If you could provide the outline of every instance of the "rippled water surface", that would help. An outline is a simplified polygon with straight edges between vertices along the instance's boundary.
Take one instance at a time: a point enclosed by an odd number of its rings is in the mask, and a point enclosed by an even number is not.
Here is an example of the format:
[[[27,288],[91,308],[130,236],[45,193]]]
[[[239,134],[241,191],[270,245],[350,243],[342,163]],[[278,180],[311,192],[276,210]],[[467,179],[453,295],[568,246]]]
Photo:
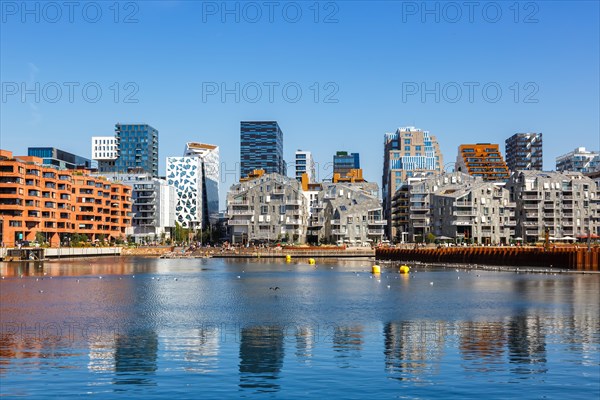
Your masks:
[[[301,261],[288,264],[267,261],[183,260],[110,258],[93,260],[62,261],[43,264],[0,265],[0,395],[46,398],[93,394],[100,398],[121,395],[137,398],[261,397],[302,398],[463,398],[600,399],[600,275],[538,274],[414,268],[410,276],[400,275],[393,269],[384,267],[381,276],[370,275],[370,261],[322,261],[314,268]]]

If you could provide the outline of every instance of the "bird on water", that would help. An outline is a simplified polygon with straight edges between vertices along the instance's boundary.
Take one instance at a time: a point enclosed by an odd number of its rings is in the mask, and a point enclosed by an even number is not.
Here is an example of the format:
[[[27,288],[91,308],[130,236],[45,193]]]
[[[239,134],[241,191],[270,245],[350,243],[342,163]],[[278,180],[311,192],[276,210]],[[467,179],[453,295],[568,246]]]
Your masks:
[[[281,289],[277,286],[273,287],[271,287],[268,289],[275,291]]]

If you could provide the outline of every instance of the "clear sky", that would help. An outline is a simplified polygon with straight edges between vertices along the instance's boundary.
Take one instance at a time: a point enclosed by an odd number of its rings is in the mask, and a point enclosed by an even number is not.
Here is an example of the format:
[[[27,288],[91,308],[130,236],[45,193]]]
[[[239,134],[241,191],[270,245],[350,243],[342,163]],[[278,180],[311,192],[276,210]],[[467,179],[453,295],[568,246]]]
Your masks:
[[[600,31],[599,1],[473,2],[340,1],[336,2],[229,2],[171,1],[113,2],[26,2],[1,1],[0,70],[2,85],[0,147],[25,155],[28,146],[53,146],[89,157],[91,135],[113,135],[115,122],[144,122],[160,131],[160,171],[165,172],[165,156],[181,155],[186,141],[199,141],[219,145],[224,166],[221,200],[239,171],[239,124],[241,120],[277,120],[284,133],[285,160],[292,162],[295,149],[311,150],[319,166],[321,179],[331,174],[330,162],[336,150],[359,152],[366,179],[381,183],[384,134],[402,126],[416,126],[437,135],[446,162],[454,162],[459,144],[473,142],[501,143],[514,132],[544,132],[544,169],[553,169],[555,157],[576,147],[600,148]]]

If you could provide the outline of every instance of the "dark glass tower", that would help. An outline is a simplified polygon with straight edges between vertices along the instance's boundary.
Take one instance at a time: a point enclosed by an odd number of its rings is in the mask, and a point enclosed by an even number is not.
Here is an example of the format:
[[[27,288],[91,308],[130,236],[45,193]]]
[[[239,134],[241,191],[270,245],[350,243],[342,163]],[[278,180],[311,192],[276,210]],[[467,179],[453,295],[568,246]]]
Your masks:
[[[117,146],[119,150],[119,156],[115,161],[115,172],[125,173],[129,171],[135,171],[151,173],[153,177],[158,177],[158,130],[146,124],[122,124],[118,123],[115,127],[115,136],[117,140]]]
[[[333,158],[334,174],[338,172],[341,176],[345,176],[351,169],[360,169],[359,153],[348,153],[344,151],[338,151]]]
[[[262,169],[267,173],[277,173],[283,175],[287,175],[286,166],[283,157],[283,134],[277,122],[275,121],[241,121],[240,169],[241,177],[247,177],[253,170]]]

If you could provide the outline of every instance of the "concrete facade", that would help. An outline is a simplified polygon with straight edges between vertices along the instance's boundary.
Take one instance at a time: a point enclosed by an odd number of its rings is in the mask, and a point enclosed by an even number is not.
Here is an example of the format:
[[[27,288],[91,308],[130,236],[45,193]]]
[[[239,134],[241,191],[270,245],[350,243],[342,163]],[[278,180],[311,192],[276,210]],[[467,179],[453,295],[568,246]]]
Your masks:
[[[232,243],[246,243],[250,241],[275,241],[287,238],[289,242],[305,243],[306,241],[309,207],[308,201],[302,192],[301,183],[294,179],[275,173],[258,176],[257,178],[234,184],[227,195],[227,213]]]
[[[512,201],[516,201],[516,235],[529,242],[544,240],[546,228],[549,236],[559,240],[564,237],[577,238],[588,234],[588,230],[593,233],[598,232],[600,207],[600,191],[594,180],[578,172],[560,172],[518,171],[511,178],[507,184],[507,188],[510,192]]]

